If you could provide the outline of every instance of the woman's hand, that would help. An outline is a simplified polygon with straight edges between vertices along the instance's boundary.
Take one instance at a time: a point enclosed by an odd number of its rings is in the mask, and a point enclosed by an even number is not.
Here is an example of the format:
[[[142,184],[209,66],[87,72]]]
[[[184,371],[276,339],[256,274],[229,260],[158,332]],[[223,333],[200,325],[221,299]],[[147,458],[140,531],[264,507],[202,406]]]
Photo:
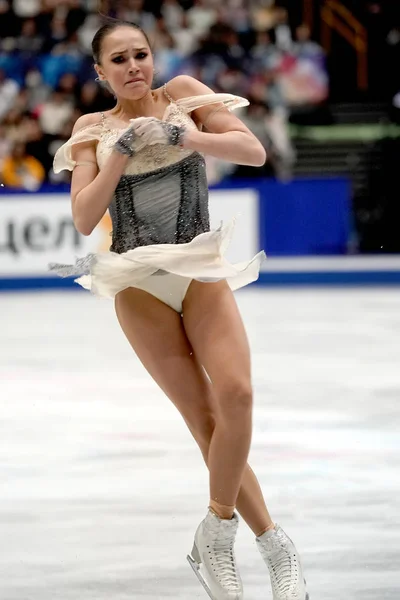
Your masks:
[[[141,117],[131,120],[132,125],[131,128],[135,135],[139,137],[141,141],[148,145],[160,144],[174,146],[181,146],[183,142],[186,133],[186,129],[183,127],[171,124],[152,117]]]
[[[132,125],[128,129],[121,134],[114,146],[114,149],[120,153],[128,156],[131,158],[135,155],[137,148],[134,146],[137,146],[137,136]]]

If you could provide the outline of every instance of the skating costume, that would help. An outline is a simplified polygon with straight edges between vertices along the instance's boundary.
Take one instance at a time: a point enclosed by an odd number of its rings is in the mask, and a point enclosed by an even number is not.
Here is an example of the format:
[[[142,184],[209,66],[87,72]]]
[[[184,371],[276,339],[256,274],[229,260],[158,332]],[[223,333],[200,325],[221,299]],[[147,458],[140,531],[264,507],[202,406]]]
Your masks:
[[[210,232],[208,205],[208,190],[204,157],[198,152],[178,147],[155,144],[138,148],[129,162],[120,180],[109,208],[113,230],[110,251],[91,254],[78,260],[75,265],[51,265],[51,269],[63,276],[81,276],[75,281],[98,296],[113,297],[120,291],[129,287],[137,287],[150,292],[179,312],[187,289],[193,279],[205,282],[211,282],[226,279],[233,290],[245,286],[258,278],[260,264],[266,256],[262,251],[251,260],[233,265],[223,257],[232,235],[233,223]],[[129,128],[118,128],[112,118],[101,115],[97,124],[87,126],[78,131],[56,152],[53,169],[57,173],[64,169],[73,170],[76,165],[71,152],[74,145],[87,141],[97,141],[96,153],[99,169],[103,168],[121,134]],[[210,94],[185,98],[173,101],[163,88],[170,102],[165,111],[162,121],[190,129],[198,128],[190,116],[192,110],[222,102],[229,110],[248,105],[247,99],[229,94]]]
[[[92,254],[77,260],[75,265],[52,265],[52,269],[62,276],[80,275],[76,282],[97,295],[111,298],[124,289],[134,287],[147,291],[181,313],[183,299],[192,280],[211,282],[226,279],[233,291],[258,279],[260,263],[266,258],[264,252],[260,252],[250,261],[232,264],[224,258],[232,233],[233,223],[210,232],[208,204],[208,190],[204,157],[200,153],[173,145],[140,145],[140,140],[120,180],[109,208],[113,229],[110,251]],[[210,597],[214,600],[243,600],[243,588],[234,553],[234,544],[238,526],[237,514],[230,520],[222,520],[210,511],[197,529],[189,562]],[[276,529],[257,538],[257,545],[270,572],[274,600],[308,600],[299,559],[293,544],[277,525]],[[88,141],[97,141],[96,153],[98,166],[102,170],[121,135],[129,129],[115,126],[113,119],[102,115],[97,124],[84,127],[57,151],[54,162],[55,173],[65,169],[73,170],[77,164],[72,157],[73,145]],[[162,122],[188,129],[198,128],[190,116],[192,111],[204,106],[222,103],[231,110],[248,104],[248,100],[228,94],[209,94],[170,101],[163,116]]]

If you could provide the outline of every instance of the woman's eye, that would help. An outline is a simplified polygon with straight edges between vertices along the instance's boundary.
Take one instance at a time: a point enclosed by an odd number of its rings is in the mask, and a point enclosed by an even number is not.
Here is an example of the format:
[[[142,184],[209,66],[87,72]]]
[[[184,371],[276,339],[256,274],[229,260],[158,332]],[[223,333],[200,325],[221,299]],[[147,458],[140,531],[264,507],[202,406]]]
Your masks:
[[[121,56],[119,56],[111,60],[113,61],[113,62],[118,64],[119,63],[120,63],[124,61],[124,58]]]
[[[147,53],[143,52],[140,52],[136,57],[136,58],[141,60],[142,59],[146,58],[147,57]]]

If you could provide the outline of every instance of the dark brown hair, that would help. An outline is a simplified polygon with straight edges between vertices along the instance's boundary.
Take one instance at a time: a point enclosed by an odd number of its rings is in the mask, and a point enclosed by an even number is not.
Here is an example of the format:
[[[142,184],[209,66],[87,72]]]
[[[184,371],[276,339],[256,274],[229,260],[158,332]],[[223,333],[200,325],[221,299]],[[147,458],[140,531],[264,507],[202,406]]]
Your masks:
[[[112,32],[116,29],[122,26],[126,26],[131,27],[141,32],[146,40],[147,43],[151,49],[151,47],[148,36],[139,25],[131,22],[122,20],[114,19],[110,17],[106,17],[104,25],[97,31],[92,41],[92,53],[95,63],[100,65],[102,47],[104,39]]]

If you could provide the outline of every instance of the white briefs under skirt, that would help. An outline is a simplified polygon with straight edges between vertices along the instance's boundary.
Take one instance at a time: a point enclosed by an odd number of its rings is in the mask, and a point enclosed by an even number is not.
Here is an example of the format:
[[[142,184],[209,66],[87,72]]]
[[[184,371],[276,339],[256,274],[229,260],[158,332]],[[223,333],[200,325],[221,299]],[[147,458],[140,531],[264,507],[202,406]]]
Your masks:
[[[161,275],[155,274],[148,277],[142,282],[139,284],[135,284],[135,288],[146,291],[180,314],[183,312],[183,302],[187,291],[193,279],[169,273],[164,273]]]
[[[121,254],[110,252],[102,252],[94,254],[90,266],[90,274],[83,275],[74,281],[99,296],[113,298],[119,292],[130,287],[136,287],[148,292],[170,306],[178,312],[182,312],[182,303],[191,281],[214,282],[225,279],[233,291],[257,280],[261,263],[265,258],[265,254],[262,250],[252,260],[233,264],[224,257],[232,236],[234,225],[234,220],[227,225],[216,230],[203,233],[195,237],[191,242],[182,244],[157,244],[138,247]],[[58,266],[53,264],[52,269],[65,275]]]

